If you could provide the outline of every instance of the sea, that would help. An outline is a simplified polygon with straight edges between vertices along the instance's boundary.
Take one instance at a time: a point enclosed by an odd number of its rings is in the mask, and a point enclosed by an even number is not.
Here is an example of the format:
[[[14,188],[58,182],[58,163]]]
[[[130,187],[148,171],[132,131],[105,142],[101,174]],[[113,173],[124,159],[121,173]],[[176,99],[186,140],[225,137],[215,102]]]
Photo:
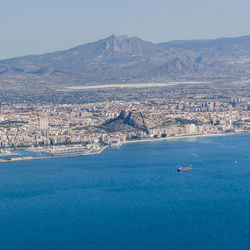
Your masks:
[[[83,249],[104,250],[108,249],[129,250],[137,249],[144,250],[150,249],[155,250],[184,250],[195,249],[200,250],[213,249],[250,249],[250,134],[226,136],[202,137],[164,141],[127,144],[118,148],[110,148],[98,155],[28,161],[5,163],[0,164],[0,250],[51,249],[65,250],[72,249]],[[177,172],[177,166],[193,166],[193,171]]]

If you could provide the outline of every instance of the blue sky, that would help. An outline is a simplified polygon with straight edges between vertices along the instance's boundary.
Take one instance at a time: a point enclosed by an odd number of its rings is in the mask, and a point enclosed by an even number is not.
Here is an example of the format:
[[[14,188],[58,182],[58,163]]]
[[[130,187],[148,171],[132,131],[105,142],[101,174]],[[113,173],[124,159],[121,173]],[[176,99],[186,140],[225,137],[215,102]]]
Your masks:
[[[152,42],[160,42],[183,39],[202,39],[222,37],[230,37],[250,34],[249,23],[250,25],[250,0],[147,0],[28,0],[0,0],[0,59],[30,54],[36,54],[65,49],[73,47],[84,43],[98,40],[114,34],[131,34]]]

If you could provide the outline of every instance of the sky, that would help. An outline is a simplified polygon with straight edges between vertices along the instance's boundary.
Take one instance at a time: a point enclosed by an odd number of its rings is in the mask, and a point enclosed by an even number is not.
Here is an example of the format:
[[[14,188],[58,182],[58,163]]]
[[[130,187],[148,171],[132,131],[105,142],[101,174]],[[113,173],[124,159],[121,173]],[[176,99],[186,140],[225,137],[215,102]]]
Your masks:
[[[214,0],[0,0],[0,59],[20,56],[32,54],[38,54],[67,49],[89,42],[91,42],[105,38],[113,34],[119,35],[126,34],[131,34],[144,40],[157,43],[175,40],[202,39],[209,39],[221,37],[233,37],[237,36],[250,35],[250,17],[249,13],[250,7],[250,0]]]

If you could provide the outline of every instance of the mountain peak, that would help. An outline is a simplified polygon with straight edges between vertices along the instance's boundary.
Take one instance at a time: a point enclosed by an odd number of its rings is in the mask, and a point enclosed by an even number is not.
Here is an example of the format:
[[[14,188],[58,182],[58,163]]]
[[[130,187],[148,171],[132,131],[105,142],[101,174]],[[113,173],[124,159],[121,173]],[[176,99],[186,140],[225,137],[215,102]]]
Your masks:
[[[133,38],[134,38],[136,37],[130,34],[126,34],[124,35],[113,35],[114,37],[115,38],[119,40],[123,40]]]
[[[113,34],[112,35],[108,37],[105,39],[103,40],[112,40],[121,41],[130,39],[135,38],[140,39],[130,34],[119,35]]]
[[[106,51],[109,50],[117,52],[125,53],[138,54],[138,52],[142,52],[144,50],[149,48],[147,47],[156,46],[151,43],[144,41],[143,40],[139,38],[129,34],[123,35],[116,35],[114,34],[109,37],[103,40],[100,41],[105,42],[105,49]]]

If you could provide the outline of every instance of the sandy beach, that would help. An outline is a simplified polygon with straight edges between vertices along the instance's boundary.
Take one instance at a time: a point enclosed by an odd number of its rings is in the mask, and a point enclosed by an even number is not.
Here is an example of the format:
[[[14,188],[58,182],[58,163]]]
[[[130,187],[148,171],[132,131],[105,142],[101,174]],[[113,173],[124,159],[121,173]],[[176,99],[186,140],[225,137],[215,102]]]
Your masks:
[[[147,139],[137,140],[125,141],[121,144],[135,143],[146,142],[155,142],[160,141],[171,140],[188,139],[201,137],[205,137],[222,136],[227,136],[237,134],[235,133],[223,133],[219,134],[205,134],[195,135],[179,136],[168,137],[155,139]]]

